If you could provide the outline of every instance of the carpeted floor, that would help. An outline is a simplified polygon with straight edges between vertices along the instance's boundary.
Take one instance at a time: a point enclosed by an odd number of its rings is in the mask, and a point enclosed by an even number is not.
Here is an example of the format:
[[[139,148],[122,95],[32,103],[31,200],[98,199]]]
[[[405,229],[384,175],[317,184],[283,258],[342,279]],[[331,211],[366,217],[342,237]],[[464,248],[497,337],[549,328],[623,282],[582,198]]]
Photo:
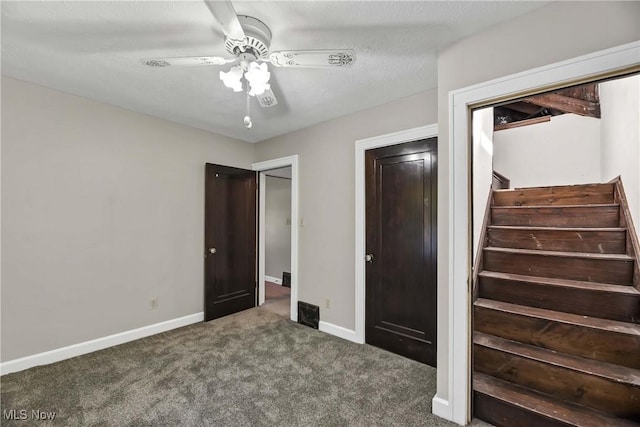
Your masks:
[[[39,410],[57,412],[54,421],[15,421],[3,419],[2,426],[50,425],[69,426],[401,426],[454,426],[431,414],[431,399],[435,391],[435,369],[367,345],[358,345],[297,324],[260,307],[206,323],[200,323],[57,363],[3,376],[0,380],[2,410]]]

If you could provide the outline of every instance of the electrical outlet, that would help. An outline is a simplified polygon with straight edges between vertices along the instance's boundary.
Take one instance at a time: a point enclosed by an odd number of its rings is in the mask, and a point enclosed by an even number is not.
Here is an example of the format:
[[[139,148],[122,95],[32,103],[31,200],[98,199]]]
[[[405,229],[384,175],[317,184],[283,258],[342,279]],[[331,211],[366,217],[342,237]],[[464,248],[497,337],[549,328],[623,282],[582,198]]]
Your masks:
[[[159,298],[155,297],[151,299],[150,300],[150,309],[153,310],[157,309],[158,307],[158,299]]]
[[[331,308],[330,299],[327,298],[325,302],[325,307],[326,309],[330,309]]]

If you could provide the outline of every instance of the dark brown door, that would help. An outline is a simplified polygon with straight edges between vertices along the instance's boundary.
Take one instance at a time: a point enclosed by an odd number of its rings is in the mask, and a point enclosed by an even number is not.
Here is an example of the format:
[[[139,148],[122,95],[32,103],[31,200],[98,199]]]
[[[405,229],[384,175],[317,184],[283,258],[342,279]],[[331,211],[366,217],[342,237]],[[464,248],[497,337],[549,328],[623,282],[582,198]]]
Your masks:
[[[257,190],[256,172],[242,169],[206,163],[205,193],[205,321],[207,321],[256,306],[256,210]]]
[[[424,140],[366,151],[366,245],[367,249],[366,286],[366,342],[373,345],[433,366],[436,366],[436,274],[437,164],[437,138]]]

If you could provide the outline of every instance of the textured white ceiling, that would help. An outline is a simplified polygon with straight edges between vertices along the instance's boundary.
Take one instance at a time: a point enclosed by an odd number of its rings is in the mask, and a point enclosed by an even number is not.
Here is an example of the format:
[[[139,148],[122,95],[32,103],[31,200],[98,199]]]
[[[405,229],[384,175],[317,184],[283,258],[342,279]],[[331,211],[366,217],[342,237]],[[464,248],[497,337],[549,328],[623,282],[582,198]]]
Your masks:
[[[270,27],[273,34],[271,50],[341,48],[353,48],[358,59],[353,67],[345,69],[300,69],[271,67],[272,87],[281,104],[269,109],[260,109],[254,98],[252,105],[253,128],[247,131],[242,124],[246,97],[223,86],[217,72],[230,66],[150,68],[137,61],[141,57],[206,56],[226,55],[222,34],[202,1],[40,1],[18,2],[2,1],[2,74],[81,96],[247,141],[256,142],[436,87],[438,49],[481,29],[544,5],[540,2],[475,1],[471,2],[345,1],[234,2],[236,12],[259,18]]]

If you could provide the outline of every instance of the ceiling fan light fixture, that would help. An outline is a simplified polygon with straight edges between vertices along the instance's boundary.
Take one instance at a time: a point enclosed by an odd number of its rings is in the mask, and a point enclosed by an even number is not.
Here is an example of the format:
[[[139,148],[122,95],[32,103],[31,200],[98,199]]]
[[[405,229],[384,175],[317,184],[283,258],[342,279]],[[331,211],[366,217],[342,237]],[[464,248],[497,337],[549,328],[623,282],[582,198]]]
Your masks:
[[[268,82],[270,78],[270,73],[268,70],[266,63],[259,64],[258,62],[252,61],[248,67],[248,71],[244,75],[245,79],[249,82],[251,89],[248,95],[254,96],[263,94],[263,93],[271,88]]]
[[[270,87],[263,94],[255,96],[258,101],[259,105],[263,108],[267,108],[272,107],[278,105],[278,101]]]
[[[220,71],[219,75],[220,79],[224,84],[225,86],[234,90],[234,92],[243,92],[242,81],[243,71],[240,66],[233,66],[228,72]]]
[[[355,52],[351,49],[291,50],[269,52],[272,35],[271,31],[265,23],[254,17],[237,14],[230,0],[203,0],[213,17],[218,23],[225,37],[225,48],[235,58],[227,58],[219,56],[178,57],[170,58],[147,58],[140,61],[150,67],[220,65],[235,63],[228,72],[220,71],[218,76],[224,85],[236,92],[246,91],[246,102],[247,108],[244,122],[246,129],[251,129],[252,123],[249,111],[252,96],[256,98],[261,108],[275,107],[279,103],[269,85],[270,73],[266,63],[276,67],[315,68],[323,68],[350,67],[355,60]]]

